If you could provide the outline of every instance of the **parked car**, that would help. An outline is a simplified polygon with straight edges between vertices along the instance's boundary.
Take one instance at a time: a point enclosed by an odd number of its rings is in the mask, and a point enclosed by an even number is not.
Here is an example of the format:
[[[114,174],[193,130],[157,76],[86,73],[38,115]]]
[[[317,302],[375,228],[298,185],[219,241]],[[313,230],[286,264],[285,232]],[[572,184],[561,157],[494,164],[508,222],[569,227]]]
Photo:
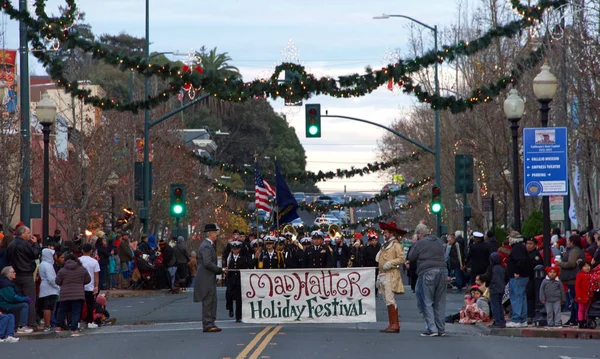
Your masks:
[[[394,201],[394,209],[398,209],[402,206],[405,206],[409,204],[409,197],[406,195],[399,195],[401,196],[397,196]]]
[[[318,226],[336,224],[340,225],[341,224],[339,220],[335,217],[330,215],[322,215],[324,216],[317,217],[314,222],[314,225]]]
[[[328,195],[320,195],[318,196],[317,196],[314,202],[315,204],[320,205],[329,205],[333,204],[333,199]]]
[[[304,225],[304,224],[303,220],[300,217],[295,219],[290,223],[296,228],[303,227]]]
[[[348,222],[348,218],[345,211],[343,210],[332,210],[328,212],[327,211],[326,216],[332,216],[336,218],[343,224],[347,224]]]
[[[294,197],[299,204],[306,204],[307,202],[307,196],[302,192],[297,192],[293,194],[294,196]]]
[[[383,187],[381,191],[382,193],[398,191],[401,189],[400,185],[392,183],[393,184],[387,184]]]

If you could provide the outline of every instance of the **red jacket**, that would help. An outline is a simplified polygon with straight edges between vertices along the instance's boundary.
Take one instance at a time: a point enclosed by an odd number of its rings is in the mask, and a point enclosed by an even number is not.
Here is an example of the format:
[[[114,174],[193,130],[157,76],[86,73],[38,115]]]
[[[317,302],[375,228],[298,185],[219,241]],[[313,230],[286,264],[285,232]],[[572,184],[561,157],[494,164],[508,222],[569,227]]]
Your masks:
[[[506,268],[507,270],[507,265],[508,257],[512,251],[512,247],[509,245],[505,245],[501,247],[500,247],[497,252],[500,256],[501,264],[505,270]]]
[[[575,300],[578,303],[589,303],[592,297],[591,282],[591,273],[588,273],[581,271],[576,275],[575,290],[576,295]]]

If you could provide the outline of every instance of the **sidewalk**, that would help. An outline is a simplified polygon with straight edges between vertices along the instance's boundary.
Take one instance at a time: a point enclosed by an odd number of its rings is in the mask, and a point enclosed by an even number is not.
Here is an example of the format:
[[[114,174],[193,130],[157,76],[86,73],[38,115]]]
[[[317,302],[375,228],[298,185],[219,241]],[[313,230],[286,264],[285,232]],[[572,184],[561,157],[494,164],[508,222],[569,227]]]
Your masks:
[[[124,290],[118,289],[116,290],[101,290],[100,293],[108,297],[117,298],[140,297],[144,297],[158,295],[165,295],[170,293],[170,289],[156,290]]]

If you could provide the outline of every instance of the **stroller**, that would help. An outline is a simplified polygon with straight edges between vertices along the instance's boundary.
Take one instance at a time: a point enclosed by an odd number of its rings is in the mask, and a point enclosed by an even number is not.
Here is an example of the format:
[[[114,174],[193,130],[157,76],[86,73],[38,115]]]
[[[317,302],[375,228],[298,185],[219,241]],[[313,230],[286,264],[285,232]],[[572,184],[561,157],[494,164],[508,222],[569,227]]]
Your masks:
[[[587,328],[594,329],[598,326],[597,325],[596,319],[600,317],[600,291],[595,291],[593,294],[592,301],[588,310],[588,319],[586,324]]]

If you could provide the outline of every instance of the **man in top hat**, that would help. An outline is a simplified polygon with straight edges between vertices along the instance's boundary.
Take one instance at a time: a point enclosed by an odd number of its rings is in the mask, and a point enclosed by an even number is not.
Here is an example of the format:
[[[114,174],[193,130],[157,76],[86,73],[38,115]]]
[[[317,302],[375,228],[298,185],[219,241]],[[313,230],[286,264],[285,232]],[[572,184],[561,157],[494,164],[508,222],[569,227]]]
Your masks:
[[[219,230],[219,227],[215,224],[206,224],[204,231],[207,237],[200,245],[197,251],[198,261],[198,267],[194,289],[194,302],[202,302],[202,312],[203,332],[219,332],[222,330],[215,325],[217,305],[216,280],[216,275],[226,272],[226,268],[225,270],[217,266],[216,241]]]
[[[332,268],[334,264],[333,261],[333,256],[331,251],[327,247],[323,245],[323,233],[319,231],[313,231],[312,234],[312,246],[305,248],[304,257],[304,268]]]
[[[267,236],[264,242],[265,246],[265,250],[260,253],[257,259],[257,269],[281,269],[285,267],[285,261],[283,252],[279,252],[275,250],[275,242],[276,238],[272,236]]]
[[[384,223],[386,222],[379,222],[379,226],[383,231],[385,242],[376,257],[378,264],[379,272],[377,280],[377,286],[383,297],[388,310],[388,318],[389,324],[387,328],[380,331],[384,333],[399,333],[400,329],[398,315],[398,311],[395,299],[395,294],[404,294],[404,289],[400,269],[400,265],[405,262],[404,250],[397,237],[403,236],[407,232],[398,228],[394,222]]]
[[[236,322],[241,322],[242,315],[241,280],[239,269],[249,269],[250,267],[248,258],[240,254],[243,245],[241,241],[231,241],[231,254],[228,261],[227,266],[230,271],[228,275],[226,298],[226,308],[229,312],[230,319],[234,316],[233,301],[235,301],[235,312]]]

